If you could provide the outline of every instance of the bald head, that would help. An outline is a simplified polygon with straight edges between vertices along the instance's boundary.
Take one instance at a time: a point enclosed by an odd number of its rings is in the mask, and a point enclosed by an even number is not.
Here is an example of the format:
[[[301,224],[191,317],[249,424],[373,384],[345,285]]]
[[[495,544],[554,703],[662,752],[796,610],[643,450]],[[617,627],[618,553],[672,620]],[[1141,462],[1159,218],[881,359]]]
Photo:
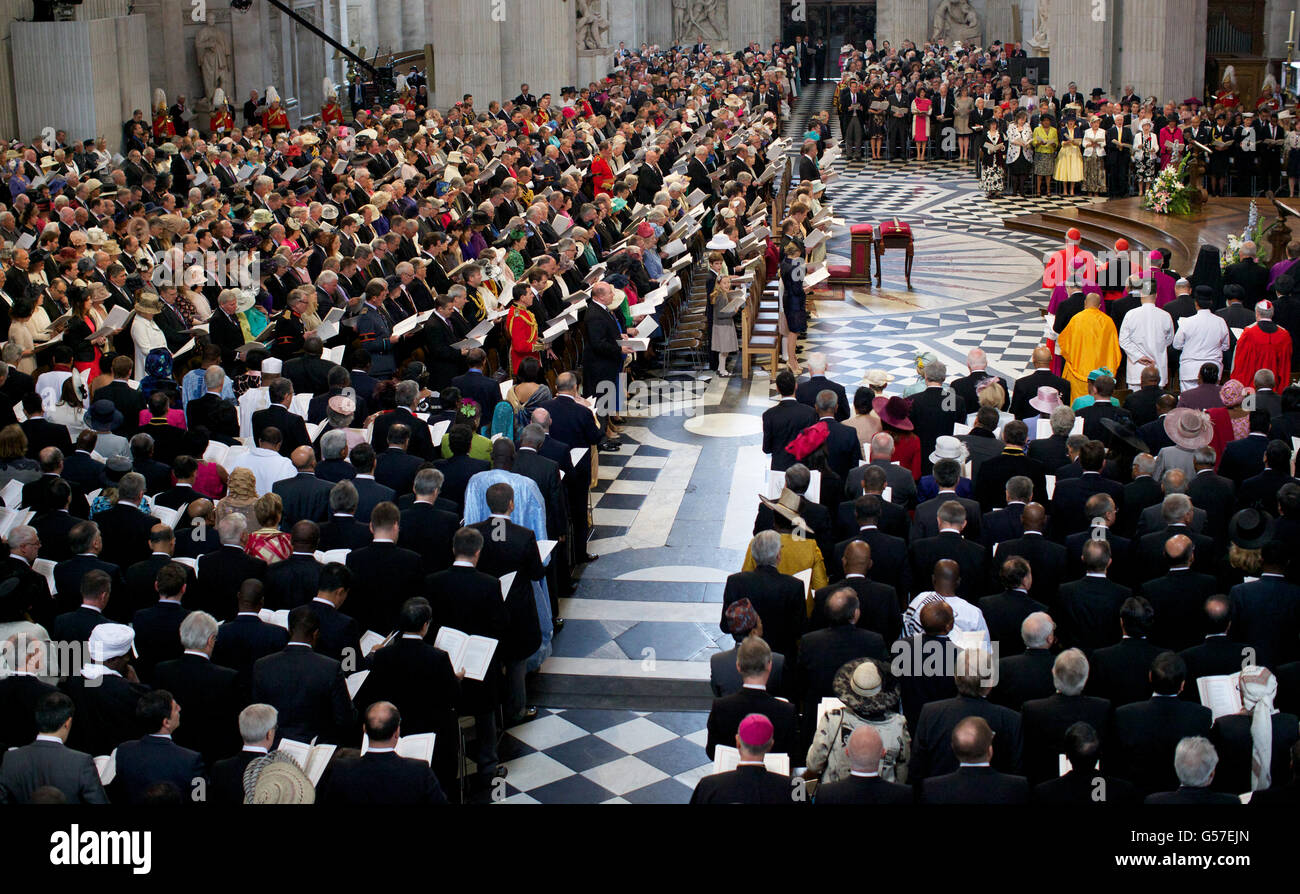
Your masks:
[[[1194,557],[1194,543],[1187,535],[1179,534],[1168,539],[1165,543],[1165,552],[1171,567],[1186,567],[1191,565]]]
[[[883,743],[879,733],[871,725],[859,725],[850,736],[846,748],[846,752],[852,771],[860,773],[877,773],[883,752]]]
[[[1044,507],[1040,503],[1032,502],[1026,505],[1022,512],[1022,524],[1024,529],[1036,531],[1041,533],[1044,528],[1046,520],[1046,512]]]
[[[1100,308],[1102,301],[1102,295],[1097,292],[1090,292],[1085,294],[1085,308]]]
[[[981,717],[971,716],[960,720],[952,732],[951,743],[953,753],[961,764],[975,764],[989,762],[992,756],[993,733],[988,723]]]
[[[871,558],[870,547],[866,542],[856,540],[849,543],[845,550],[842,561],[842,565],[846,574],[865,574],[871,568]]]
[[[302,471],[309,471],[314,468],[316,460],[314,451],[312,447],[308,445],[303,445],[293,450],[291,454],[291,461],[297,470]]]
[[[942,595],[954,595],[958,583],[960,579],[960,570],[957,562],[949,559],[942,559],[935,563],[932,578],[934,590]]]
[[[1052,351],[1044,345],[1040,345],[1033,350],[1031,358],[1031,363],[1035,369],[1049,368],[1053,359]]]

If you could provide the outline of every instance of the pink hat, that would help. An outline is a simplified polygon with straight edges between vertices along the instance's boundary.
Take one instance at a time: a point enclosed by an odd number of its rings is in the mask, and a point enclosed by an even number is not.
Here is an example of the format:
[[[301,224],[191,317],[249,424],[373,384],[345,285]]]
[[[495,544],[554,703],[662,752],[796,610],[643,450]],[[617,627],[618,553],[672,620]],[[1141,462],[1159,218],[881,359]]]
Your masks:
[[[643,238],[650,238],[654,237],[655,233],[653,226],[647,222],[642,222],[638,227],[636,231],[636,236]]]
[[[576,110],[572,107],[565,107],[562,111],[562,116],[565,118],[574,118],[577,114]]]
[[[1156,264],[1161,264],[1163,261],[1163,255],[1159,251],[1153,250],[1149,255],[1149,260]]]
[[[747,716],[740,723],[738,733],[742,742],[751,747],[757,748],[765,745],[772,741],[774,733],[774,727],[771,721],[764,715],[755,713]]]

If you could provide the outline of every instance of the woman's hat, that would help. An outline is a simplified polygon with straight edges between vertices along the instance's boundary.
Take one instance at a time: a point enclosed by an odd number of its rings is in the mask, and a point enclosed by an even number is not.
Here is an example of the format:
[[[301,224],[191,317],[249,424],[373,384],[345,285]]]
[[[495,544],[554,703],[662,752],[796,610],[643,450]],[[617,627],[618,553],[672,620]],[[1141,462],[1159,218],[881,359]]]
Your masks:
[[[111,400],[101,399],[93,402],[83,418],[87,426],[96,431],[104,431],[118,428],[122,423],[124,418],[121,412],[117,410]]]
[[[783,487],[782,491],[778,499],[774,501],[763,495],[759,496],[760,502],[775,513],[780,515],[798,527],[808,527],[799,513],[802,501],[802,497],[787,487]]]
[[[273,214],[269,209],[263,208],[259,208],[253,211],[251,218],[251,223],[255,226],[269,225],[275,222],[275,218]]]
[[[241,291],[236,301],[236,312],[244,312],[252,308],[255,304],[255,295],[250,291]]]
[[[162,312],[163,308],[162,302],[156,294],[147,292],[142,294],[136,301],[134,307],[136,311],[145,313],[156,314]]]
[[[876,659],[865,657],[846,662],[835,674],[832,684],[833,692],[848,709],[861,717],[895,710],[899,702],[898,692],[884,663]]]
[[[1163,423],[1165,431],[1178,447],[1188,450],[1195,450],[1210,444],[1213,436],[1213,425],[1208,415],[1199,410],[1188,408],[1176,408],[1166,415]]]
[[[1246,508],[1236,513],[1230,521],[1229,532],[1231,542],[1242,549],[1257,549],[1272,538],[1272,519],[1269,514],[1252,508]]]
[[[719,251],[727,251],[735,248],[736,244],[724,233],[715,233],[705,247],[706,250]]]
[[[1054,386],[1040,386],[1035,397],[1029,400],[1029,405],[1041,413],[1049,415],[1057,408],[1063,405],[1059,392]]]
[[[964,464],[969,458],[969,453],[964,443],[954,436],[940,436],[936,441],[936,446],[929,458],[932,464],[948,458]]]
[[[885,370],[877,368],[867,370],[862,376],[861,384],[874,388],[883,388],[893,381],[893,376]]]
[[[1113,418],[1102,418],[1102,424],[1114,437],[1128,446],[1137,453],[1147,453],[1151,452],[1146,442],[1139,437],[1136,429],[1129,421]]]
[[[284,752],[275,752],[265,757],[260,757],[251,762],[244,774],[245,803],[255,804],[298,805],[315,803],[315,789],[309,777]]]
[[[321,217],[325,220],[335,220],[338,216],[338,207],[332,204],[324,204],[321,209]]]
[[[1239,406],[1242,403],[1247,392],[1254,390],[1245,388],[1240,382],[1235,379],[1229,378],[1220,388],[1220,397],[1225,407],[1231,408]]]
[[[873,399],[873,408],[883,423],[896,429],[904,431],[911,431],[914,426],[908,415],[910,408],[910,403],[907,399],[897,396],[886,397],[879,396]]]

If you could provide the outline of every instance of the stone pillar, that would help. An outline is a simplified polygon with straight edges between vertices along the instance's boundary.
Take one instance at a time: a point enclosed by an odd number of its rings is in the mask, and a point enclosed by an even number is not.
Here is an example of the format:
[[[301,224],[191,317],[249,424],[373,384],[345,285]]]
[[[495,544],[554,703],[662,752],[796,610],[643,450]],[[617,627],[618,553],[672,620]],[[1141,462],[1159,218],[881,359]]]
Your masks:
[[[228,100],[234,105],[237,122],[242,126],[242,106],[248,99],[250,91],[257,90],[261,97],[269,82],[267,64],[262,42],[263,34],[260,17],[253,11],[248,13],[234,13],[231,18],[234,92],[228,91]]]
[[[435,100],[439,107],[448,108],[465,93],[474,94],[477,107],[486,109],[488,101],[502,96],[502,23],[493,20],[494,5],[480,0],[442,0],[440,7],[442,14],[431,36],[435,47],[437,71],[437,89]],[[524,3],[505,7],[508,20],[511,15],[520,15]],[[573,20],[568,18],[568,28],[573,32]]]
[[[647,26],[641,39],[651,45],[666,47],[672,45],[672,3],[661,0],[648,0],[647,5]],[[782,0],[772,0],[778,3]]]
[[[996,40],[1001,40],[1004,44],[1016,41],[1017,35],[1015,9],[1011,0],[986,0],[984,21],[982,23],[985,45],[991,44]]]
[[[481,99],[485,109],[487,99],[507,100],[517,95],[521,83],[528,83],[533,94],[539,97],[548,92],[553,95],[553,104],[558,106],[560,88],[573,84],[578,76],[576,57],[576,17],[572,0],[529,0],[529,3],[509,5],[505,21],[496,26],[500,34],[500,56],[499,63],[501,91]],[[607,16],[613,23],[615,0],[609,0]],[[439,79],[441,83],[445,72],[439,60]],[[624,0],[631,6],[642,0]]]
[[[402,40],[402,24],[403,6],[399,0],[386,0],[373,4],[376,15],[376,35],[377,47],[387,50],[400,51]]]
[[[646,0],[606,0],[606,14],[610,23],[609,38],[611,52],[616,49],[622,40],[629,48],[639,46],[646,29]]]
[[[1110,96],[1118,96],[1115,88],[1123,86],[1111,84],[1114,45],[1113,38],[1115,17],[1106,13],[1099,22],[1094,12],[1100,8],[1105,13],[1107,7],[1099,7],[1091,0],[1050,0],[1049,36],[1051,41],[1050,54],[1050,81],[1061,93],[1071,80],[1077,83],[1081,92],[1087,95],[1093,87],[1100,86]]]
[[[728,39],[729,47],[732,51],[742,48],[756,40],[762,47],[768,47],[780,37],[780,9],[782,0],[729,0],[727,16],[728,22]]]
[[[1200,96],[1204,83],[1203,51],[1207,21],[1207,0],[1144,0],[1140,3],[1125,3],[1121,25],[1123,53],[1120,62],[1121,82],[1134,85],[1141,96],[1156,96],[1161,103],[1171,100],[1179,103],[1188,96]],[[1060,81],[1053,65],[1053,79]],[[1196,55],[1198,45],[1202,48],[1200,57]]]
[[[392,48],[397,52],[405,52],[420,49],[425,41],[425,35],[431,23],[426,21],[424,0],[402,0],[401,40]],[[389,2],[395,4],[395,0],[389,0]]]
[[[927,4],[913,0],[878,0],[877,9],[876,46],[879,47],[882,41],[887,40],[895,47],[900,46],[903,40],[913,40],[918,46],[929,36],[930,24]]]

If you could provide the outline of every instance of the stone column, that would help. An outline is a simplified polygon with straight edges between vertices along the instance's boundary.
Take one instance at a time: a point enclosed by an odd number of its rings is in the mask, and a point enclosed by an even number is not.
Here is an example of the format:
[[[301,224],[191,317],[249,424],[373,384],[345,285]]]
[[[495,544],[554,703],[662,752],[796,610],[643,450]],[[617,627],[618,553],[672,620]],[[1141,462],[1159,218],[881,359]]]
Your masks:
[[[1156,96],[1161,103],[1171,100],[1178,102],[1190,96],[1200,96],[1204,83],[1203,57],[1208,6],[1207,0],[1145,0],[1141,3],[1125,4],[1121,25],[1123,53],[1120,62],[1121,82],[1134,85],[1141,96]],[[1200,56],[1196,55],[1198,46],[1202,47]],[[1053,78],[1058,79],[1054,66]]]
[[[1017,33],[1015,18],[1015,8],[1010,0],[986,0],[985,13],[983,24],[984,43],[987,45],[996,40],[1001,40],[1004,44],[1016,41]]]
[[[397,52],[405,52],[420,49],[425,41],[425,36],[432,22],[426,22],[424,0],[402,0],[401,33],[401,38],[398,44],[392,48]],[[395,0],[388,0],[388,2],[395,4]]]
[[[501,91],[481,99],[485,109],[487,99],[507,100],[517,95],[521,83],[529,83],[531,93],[539,97],[548,92],[553,95],[553,105],[558,106],[560,88],[573,84],[578,77],[576,58],[576,16],[572,0],[530,0],[526,3],[515,3],[507,7],[506,19],[497,27],[500,34],[500,55],[499,64]],[[608,0],[606,15],[613,23],[615,0]],[[631,7],[641,0],[623,0]],[[440,83],[445,72],[439,60]]]
[[[376,34],[377,46],[390,50],[400,51],[402,40],[402,22],[403,6],[399,0],[385,0],[374,4],[376,16]],[[370,52],[373,56],[374,49]]]
[[[877,12],[876,44],[878,48],[883,40],[888,40],[894,48],[899,46],[903,40],[913,40],[918,46],[929,37],[930,24],[927,4],[916,0],[878,0]]]
[[[1050,0],[1049,36],[1050,40],[1050,81],[1061,93],[1071,80],[1078,84],[1080,92],[1087,95],[1092,88],[1099,86],[1110,96],[1117,96],[1116,85],[1111,84],[1114,47],[1113,37],[1115,17],[1109,14],[1109,6],[1099,6],[1091,0]],[[1102,18],[1098,22],[1096,12],[1102,10]]]
[[[231,20],[234,90],[227,98],[235,107],[235,115],[238,123],[242,126],[242,106],[248,99],[250,90],[257,90],[261,97],[269,82],[266,56],[263,46],[263,31],[260,16],[254,11],[248,13],[232,13]]]
[[[494,4],[476,0],[441,0],[439,7],[441,15],[431,36],[435,49],[437,73],[437,88],[435,99],[439,107],[446,108],[461,98],[464,93],[474,94],[477,106],[486,110],[488,101],[502,96],[502,23],[493,20]],[[525,3],[505,6],[507,22],[511,15],[520,15]],[[573,31],[573,21],[569,19],[569,31]]]
[[[729,0],[727,16],[728,20],[728,36],[729,48],[733,51],[746,46],[751,42],[756,41],[763,47],[768,47],[780,37],[780,9],[782,0]]]

